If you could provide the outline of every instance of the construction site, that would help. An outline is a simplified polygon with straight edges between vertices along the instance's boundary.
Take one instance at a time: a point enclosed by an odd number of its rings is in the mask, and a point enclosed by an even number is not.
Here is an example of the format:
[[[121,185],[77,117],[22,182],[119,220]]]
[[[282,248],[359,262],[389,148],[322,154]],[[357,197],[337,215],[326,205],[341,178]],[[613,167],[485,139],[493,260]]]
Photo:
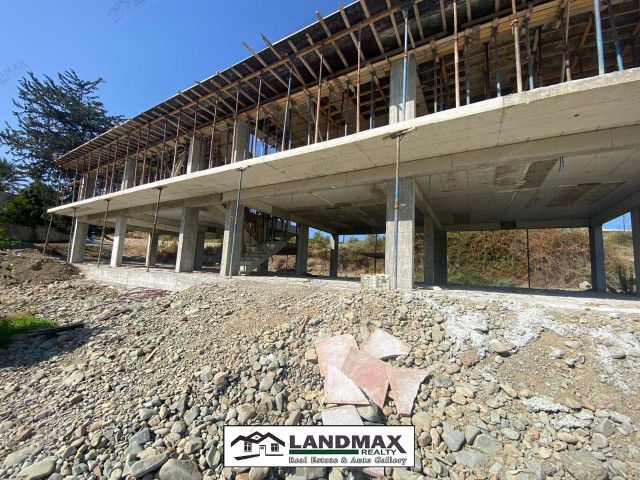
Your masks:
[[[278,41],[261,34],[264,45],[245,44],[247,57],[54,159],[62,172],[42,245],[35,228],[0,223],[0,478],[65,480],[630,480],[640,478],[640,65],[638,60],[639,0],[358,0]],[[169,2],[118,2],[113,8],[123,16],[118,26],[109,17],[94,21],[123,38],[137,38],[181,24],[177,15],[187,9]],[[403,448],[354,442],[353,449],[337,445],[347,432],[392,440]],[[79,23],[69,11],[57,6],[45,16],[61,33]],[[68,244],[50,233],[52,219],[72,221]],[[610,220],[631,212],[631,231],[609,231]],[[198,4],[199,19],[208,22],[224,2]],[[130,68],[107,36],[107,48],[129,80]],[[277,429],[289,427],[320,446],[306,450],[307,444]],[[34,236],[22,244],[9,238],[20,227]],[[77,43],[54,45],[72,57]],[[207,49],[223,43],[208,30]],[[258,2],[238,2],[230,7],[235,12]],[[138,10],[118,10],[122,4],[136,3]],[[151,38],[161,55],[170,52]]]
[[[344,7],[280,41],[265,38],[262,50],[246,45],[248,57],[160,103],[57,159],[73,181],[59,187],[69,200],[49,212],[74,217],[69,262],[83,263],[88,225],[116,228],[109,265],[120,268],[126,231],[149,232],[146,272],[155,265],[159,234],[180,235],[175,272],[200,270],[205,240],[222,239],[221,276],[266,272],[268,258],[287,248],[295,249],[297,275],[305,274],[310,227],[332,235],[331,276],[336,276],[340,235],[385,234],[384,264],[391,288],[411,289],[414,285],[415,233],[424,233],[424,284],[447,284],[447,232],[465,230],[529,229],[588,227],[590,239],[593,290],[605,291],[602,224],[631,210],[634,232],[638,232],[640,113],[636,98],[640,80],[637,55],[639,13],[637,1],[593,2],[589,0],[520,2],[482,1],[399,2],[363,0]],[[84,268],[94,273],[99,264]],[[117,270],[106,274],[117,279]]]

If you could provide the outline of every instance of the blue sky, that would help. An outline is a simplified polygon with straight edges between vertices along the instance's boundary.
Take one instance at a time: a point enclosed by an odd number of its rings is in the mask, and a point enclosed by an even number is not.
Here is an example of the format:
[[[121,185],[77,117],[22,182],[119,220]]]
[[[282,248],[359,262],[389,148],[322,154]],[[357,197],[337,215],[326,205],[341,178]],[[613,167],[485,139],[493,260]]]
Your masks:
[[[260,32],[272,41],[276,41],[315,21],[315,10],[327,15],[337,9],[337,0],[246,0],[201,2],[166,0],[24,0],[3,3],[3,20],[0,24],[0,43],[3,47],[0,57],[0,127],[7,121],[12,122],[12,99],[17,95],[17,81],[30,70],[38,76],[51,75],[73,68],[82,79],[92,80],[101,76],[105,81],[98,93],[110,113],[131,117],[174,95],[177,90],[185,88],[247,57],[249,53],[242,44],[242,40],[257,51],[264,47]],[[617,219],[606,226],[622,228],[622,220]]]

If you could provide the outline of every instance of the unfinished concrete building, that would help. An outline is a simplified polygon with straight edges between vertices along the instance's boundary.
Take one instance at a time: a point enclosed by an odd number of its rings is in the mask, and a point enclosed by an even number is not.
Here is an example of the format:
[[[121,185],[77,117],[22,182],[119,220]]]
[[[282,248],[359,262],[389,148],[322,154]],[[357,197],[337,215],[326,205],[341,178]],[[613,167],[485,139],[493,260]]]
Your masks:
[[[424,277],[426,284],[447,282],[447,231],[567,227],[589,227],[594,290],[605,290],[602,224],[632,210],[636,266],[640,272],[640,74],[637,44],[640,16],[638,0],[560,0],[514,1],[447,0],[433,1],[359,0],[331,14],[275,43],[265,37],[263,49],[247,48],[249,56],[58,158],[70,181],[60,188],[70,200],[49,212],[74,217],[69,261],[84,262],[88,224],[115,227],[110,266],[120,267],[126,231],[149,232],[146,270],[155,265],[159,234],[180,234],[175,271],[190,272],[202,265],[205,238],[222,238],[221,276],[263,271],[269,257],[295,244],[297,275],[306,272],[309,227],[332,235],[331,276],[337,276],[339,235],[385,233],[385,269],[397,289],[413,287],[416,232],[425,234]]]

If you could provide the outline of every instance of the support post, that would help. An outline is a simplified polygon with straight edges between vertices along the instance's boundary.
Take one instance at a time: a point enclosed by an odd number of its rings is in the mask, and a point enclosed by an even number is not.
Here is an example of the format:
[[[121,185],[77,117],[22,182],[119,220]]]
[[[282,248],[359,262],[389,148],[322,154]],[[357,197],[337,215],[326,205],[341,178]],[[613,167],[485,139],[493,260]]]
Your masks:
[[[159,239],[159,233],[155,232],[153,233],[149,233],[147,248],[146,257],[146,261],[147,265],[154,266],[157,262],[157,254]]]
[[[330,270],[329,275],[332,278],[337,278],[338,274],[339,250],[339,234],[333,234],[331,238],[330,266]]]
[[[634,263],[635,291],[635,295],[640,295],[640,206],[632,209],[631,212],[632,238],[633,245]]]
[[[435,228],[433,220],[429,215],[424,215],[424,230],[423,264],[424,268],[423,281],[425,285],[435,284],[435,261],[434,228]]]
[[[110,265],[112,267],[120,266],[122,263],[123,252],[127,229],[127,217],[124,215],[119,215],[116,219],[115,231],[113,238]]]
[[[79,222],[76,218],[75,226],[72,233],[71,242],[70,263],[83,263],[85,254],[87,236],[89,224],[87,223]]]
[[[591,269],[592,289],[596,292],[606,292],[606,285],[605,264],[602,225],[594,225],[589,227],[589,239],[590,251]]]
[[[194,268],[197,269],[202,269],[204,258],[205,247],[206,235],[206,231],[198,231],[196,241],[196,246]]]
[[[604,52],[602,30],[601,13],[601,9],[600,0],[594,0],[594,15],[595,33],[597,50],[598,66],[599,75],[604,75],[605,73]]]
[[[239,208],[236,208],[236,202],[227,202],[225,220],[225,226],[223,238],[222,253],[220,267],[220,275],[224,277],[232,275],[238,275],[240,271],[240,264],[242,248],[242,236],[244,229],[244,208],[241,204]],[[234,227],[236,223],[235,219],[236,209],[238,213],[238,228],[236,241],[232,243]],[[231,261],[233,255],[233,270],[231,273]]]
[[[412,119],[416,117],[417,90],[416,89],[418,83],[415,57],[412,55],[407,58],[407,84],[405,89],[403,89],[404,77],[404,60],[396,60],[391,63],[390,88],[390,94],[389,101],[390,105],[389,112],[389,124]]]
[[[195,266],[197,231],[198,227],[199,211],[197,208],[182,208],[177,257],[175,271],[178,272],[192,272]]]
[[[302,225],[298,225],[298,231],[296,241],[297,250],[296,255],[296,275],[301,276],[307,272],[308,254],[309,231],[309,227]]]
[[[434,229],[434,283],[439,284],[447,284],[448,282],[447,244],[447,232],[443,230]]]
[[[399,178],[399,192],[398,205],[396,205],[396,184],[392,181],[387,182],[386,232],[385,239],[385,273],[392,277],[392,287],[399,289],[413,289],[415,254],[415,187],[413,177]]]

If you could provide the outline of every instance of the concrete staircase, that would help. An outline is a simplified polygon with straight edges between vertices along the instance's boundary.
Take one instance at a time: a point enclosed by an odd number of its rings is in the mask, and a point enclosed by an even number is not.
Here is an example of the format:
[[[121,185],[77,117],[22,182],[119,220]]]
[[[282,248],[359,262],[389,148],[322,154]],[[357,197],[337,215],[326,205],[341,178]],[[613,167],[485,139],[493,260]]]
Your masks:
[[[251,252],[249,252],[242,257],[240,264],[240,274],[247,274],[258,268],[258,266],[283,249],[288,244],[283,239],[278,241],[268,241],[259,245]]]

